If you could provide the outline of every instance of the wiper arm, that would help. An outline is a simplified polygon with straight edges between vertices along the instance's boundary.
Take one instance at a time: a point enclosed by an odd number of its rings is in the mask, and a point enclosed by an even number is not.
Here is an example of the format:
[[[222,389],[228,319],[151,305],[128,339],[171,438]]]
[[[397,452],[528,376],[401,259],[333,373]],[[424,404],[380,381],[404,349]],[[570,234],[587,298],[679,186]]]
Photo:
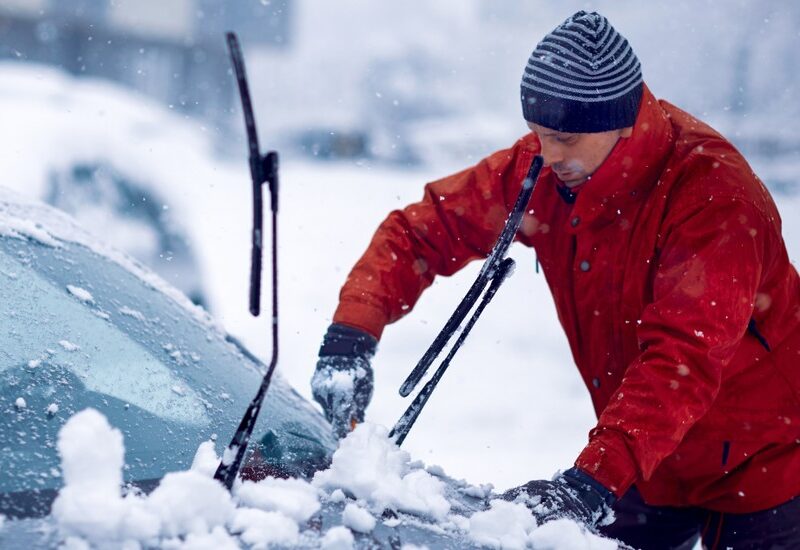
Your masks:
[[[503,229],[477,278],[422,358],[400,388],[400,394],[406,397],[420,381],[430,366],[459,327],[477,301],[481,300],[448,354],[429,381],[418,394],[392,429],[389,435],[397,445],[401,445],[448,367],[455,354],[461,346],[484,309],[495,295],[501,285],[514,269],[514,260],[504,257],[521,224],[525,209],[530,199],[543,164],[543,157],[535,155],[516,201]]]
[[[411,393],[424,376],[428,369],[463,321],[486,287],[495,276],[521,224],[525,208],[529,201],[540,172],[543,166],[543,157],[536,155],[533,159],[514,206],[491,252],[485,261],[477,278],[433,342],[401,386],[399,392],[401,396],[406,397]]]
[[[269,366],[256,395],[248,407],[213,477],[230,490],[239,472],[247,447],[277,364],[278,356],[278,303],[277,280],[277,223],[278,201],[278,155],[273,150],[262,156],[260,150],[242,52],[236,34],[230,31],[226,36],[228,46],[240,94],[249,147],[249,163],[253,194],[253,215],[249,307],[251,314],[258,317],[260,310],[260,300],[263,245],[263,208],[262,187],[264,183],[268,184],[271,201],[272,227],[272,356]]]

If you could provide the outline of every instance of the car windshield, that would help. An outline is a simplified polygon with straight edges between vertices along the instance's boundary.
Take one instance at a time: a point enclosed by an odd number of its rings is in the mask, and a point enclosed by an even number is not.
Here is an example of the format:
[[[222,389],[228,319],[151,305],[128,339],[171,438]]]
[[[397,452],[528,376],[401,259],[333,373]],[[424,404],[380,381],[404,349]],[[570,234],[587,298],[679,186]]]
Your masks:
[[[23,238],[0,237],[0,312],[5,326],[0,333],[0,404],[6,420],[0,425],[0,492],[6,495],[51,490],[61,485],[56,443],[58,431],[69,416],[87,407],[97,408],[124,434],[126,446],[126,481],[158,479],[169,471],[190,467],[199,443],[216,438],[218,454],[228,442],[261,381],[263,366],[218,330],[199,321],[188,309],[114,262],[81,245],[65,242],[53,247]],[[323,419],[278,376],[273,382],[254,435],[259,463],[293,474],[312,471],[327,460],[335,444]],[[21,500],[7,498],[5,504]]]

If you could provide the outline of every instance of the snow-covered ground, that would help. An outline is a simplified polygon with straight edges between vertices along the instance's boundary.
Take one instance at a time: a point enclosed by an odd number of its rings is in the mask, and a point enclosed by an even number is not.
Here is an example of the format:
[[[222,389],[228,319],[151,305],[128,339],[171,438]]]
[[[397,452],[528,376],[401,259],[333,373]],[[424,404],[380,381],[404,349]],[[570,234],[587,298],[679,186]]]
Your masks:
[[[249,260],[250,187],[243,147],[240,159],[220,160],[202,126],[105,83],[75,79],[46,68],[17,64],[0,66],[0,141],[4,170],[1,184],[38,197],[51,169],[81,159],[103,159],[156,189],[188,229],[200,263],[213,315],[263,359],[271,354],[267,319],[253,319],[247,312]],[[517,270],[486,311],[440,385],[404,445],[416,457],[441,466],[451,475],[477,484],[492,483],[499,491],[571,466],[595,420],[589,399],[575,369],[542,274],[535,274],[533,252],[516,244],[509,254],[517,260]],[[281,164],[280,236],[281,372],[306,398],[320,342],[336,305],[338,291],[352,265],[365,248],[374,229],[389,211],[421,198],[423,184],[463,167],[455,164],[404,169],[361,162],[316,163],[289,156]],[[471,283],[479,267],[477,262],[450,279],[437,280],[406,319],[386,329],[375,360],[376,392],[366,419],[388,427],[394,424],[409,402],[397,395],[397,388],[432,340]],[[800,259],[800,197],[775,194],[784,219],[784,233],[793,259]],[[788,177],[799,172],[800,163],[783,162],[781,169]],[[774,169],[776,163],[756,160],[754,168]],[[456,133],[464,122],[452,121],[451,130]]]

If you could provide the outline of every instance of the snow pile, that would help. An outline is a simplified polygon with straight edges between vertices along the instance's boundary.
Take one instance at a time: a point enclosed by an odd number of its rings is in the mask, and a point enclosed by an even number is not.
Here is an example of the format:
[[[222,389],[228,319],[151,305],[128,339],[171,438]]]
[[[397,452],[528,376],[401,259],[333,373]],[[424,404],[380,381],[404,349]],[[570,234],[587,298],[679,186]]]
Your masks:
[[[224,525],[232,518],[235,508],[230,495],[218,482],[197,472],[187,471],[167,474],[145,502],[148,508],[156,513],[161,520],[161,534],[168,537],[175,537],[191,533],[200,534],[208,533],[218,526]]]
[[[105,418],[95,410],[88,409],[73,416],[60,431],[58,439],[58,450],[62,460],[62,468],[65,485],[54,502],[52,513],[68,543],[74,537],[84,538],[102,547],[110,547],[130,539],[148,539],[157,535],[159,530],[159,519],[143,508],[139,499],[122,497],[121,492],[124,451],[122,434],[110,426]]]
[[[469,519],[469,532],[471,539],[477,543],[491,547],[508,549],[525,548],[532,532],[537,527],[537,523],[530,510],[522,504],[508,502],[501,500],[493,500],[490,505],[490,509],[484,512],[478,512]]]
[[[381,513],[385,508],[429,516],[437,520],[444,520],[450,509],[450,504],[444,495],[445,484],[427,472],[418,464],[412,466],[410,454],[396,446],[388,437],[388,431],[384,427],[368,423],[360,425],[344,439],[333,456],[331,467],[327,470],[316,474],[312,482],[317,487],[331,490],[340,489],[352,497],[366,501],[374,513]]]
[[[245,481],[236,489],[236,495],[240,504],[267,511],[281,513],[296,522],[304,522],[311,518],[320,508],[319,495],[318,491],[305,481],[297,479],[283,479],[267,478],[259,482]]]
[[[345,508],[342,514],[342,520],[345,526],[354,531],[363,533],[367,533],[373,530],[376,524],[376,520],[368,511],[356,504],[352,503],[348,503]]]
[[[239,533],[242,541],[250,546],[263,547],[270,544],[293,545],[297,543],[299,536],[299,528],[296,522],[277,512],[267,512],[262,510],[249,508],[239,508],[236,512],[230,524],[231,532]]]
[[[329,549],[350,549],[365,535],[376,529],[379,514],[388,509],[417,516],[384,520],[382,529],[407,523],[425,526],[442,535],[451,535],[488,548],[513,548],[611,550],[615,543],[593,536],[577,524],[564,519],[539,526],[529,510],[523,505],[494,499],[488,510],[465,517],[452,513],[444,482],[431,475],[420,462],[414,462],[388,438],[385,427],[363,423],[344,439],[334,456],[330,469],[317,473],[311,484],[303,480],[267,478],[258,482],[237,482],[232,495],[212,477],[219,462],[211,440],[199,445],[191,470],[169,473],[149,496],[134,489],[122,491],[124,459],[123,435],[99,412],[90,408],[71,417],[59,433],[58,444],[65,485],[54,502],[52,513],[66,548],[222,548],[296,546]],[[318,519],[323,502],[341,509],[340,521],[321,533]],[[420,515],[435,520],[425,524]]]
[[[502,500],[492,500],[489,510],[473,514],[469,519],[468,532],[471,540],[480,545],[492,548],[513,549],[534,548],[538,550],[613,550],[619,547],[614,541],[594,535],[575,522],[568,519],[562,519],[551,521],[539,526],[529,509],[522,504],[509,502]]]
[[[615,541],[599,537],[589,532],[582,526],[568,519],[559,519],[544,524],[530,534],[529,540],[533,548],[540,550],[615,550],[619,547]]]
[[[53,505],[53,514],[65,542],[76,547],[85,543],[98,548],[115,548],[127,545],[170,548],[187,547],[240,548],[239,541],[261,548],[271,544],[295,544],[299,535],[298,520],[305,521],[319,508],[316,490],[300,480],[266,480],[260,484],[246,483],[239,487],[240,493],[233,497],[209,475],[214,471],[208,466],[219,463],[209,442],[201,445],[194,462],[198,469],[167,474],[156,489],[147,497],[132,491],[124,495],[121,490],[124,447],[121,433],[110,426],[104,416],[92,408],[71,417],[59,433],[58,444],[65,484]],[[278,505],[263,495],[267,490],[281,496]]]
[[[322,550],[348,550],[352,548],[354,544],[354,536],[346,527],[340,526],[329,530],[321,540],[321,546]]]

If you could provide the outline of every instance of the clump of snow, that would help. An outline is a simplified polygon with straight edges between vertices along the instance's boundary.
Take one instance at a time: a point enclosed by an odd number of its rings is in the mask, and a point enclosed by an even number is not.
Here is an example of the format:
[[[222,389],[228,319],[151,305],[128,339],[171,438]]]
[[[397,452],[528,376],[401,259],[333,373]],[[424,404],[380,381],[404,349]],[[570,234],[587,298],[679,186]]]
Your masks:
[[[94,303],[94,299],[91,293],[83,288],[72,285],[67,285],[67,289],[69,293],[77,298],[83,302],[90,303]]]
[[[66,340],[61,340],[57,343],[66,351],[72,352],[81,349],[78,345]]]
[[[232,445],[226,447],[223,452],[221,459],[222,464],[228,466],[232,464],[235,459],[238,452],[239,446],[237,445]]]
[[[145,321],[145,317],[140,311],[124,306],[118,309],[120,314],[131,317],[140,321]]]
[[[136,536],[152,537],[158,533],[159,522],[157,517],[138,506],[135,498],[125,499],[121,497],[122,472],[124,453],[122,433],[110,426],[104,416],[94,409],[86,409],[70,418],[59,433],[57,446],[61,457],[63,476],[65,484],[53,504],[52,513],[65,537],[75,536],[82,537],[100,544],[108,544]]]
[[[354,379],[350,372],[344,371],[334,371],[329,378],[326,379],[325,383],[328,388],[333,390],[345,392],[349,391],[353,391],[354,383]]]
[[[475,498],[486,499],[492,494],[494,487],[492,484],[482,484],[478,486],[472,485],[466,485],[465,487],[461,488],[461,492],[466,495]]]
[[[28,361],[27,366],[30,368],[36,368],[40,366],[41,364],[41,360],[37,359],[33,360]]]
[[[330,529],[326,532],[321,541],[321,546],[322,550],[349,550],[353,548],[355,539],[351,531],[345,527],[341,526],[337,526]]]
[[[559,519],[544,524],[532,532],[529,539],[532,546],[537,549],[548,550],[614,550],[618,549],[618,544],[612,540],[606,539],[593,534],[583,527],[573,521],[566,519]]]
[[[55,403],[50,403],[52,404],[49,404],[46,410],[47,414],[52,416],[53,415],[57,414],[59,410],[59,406]]]
[[[19,410],[25,409],[27,407],[27,403],[25,399],[22,397],[18,397],[15,401],[15,407]]]
[[[201,443],[197,450],[190,469],[212,478],[220,462],[219,457],[216,455],[214,441],[206,441]]]
[[[354,531],[362,533],[367,533],[373,530],[376,524],[376,519],[366,510],[354,503],[348,503],[345,508],[342,514],[342,521],[344,525]]]
[[[509,502],[502,500],[492,500],[488,511],[474,513],[469,520],[469,535],[472,540],[479,544],[494,548],[513,549],[521,549],[527,546],[532,532],[537,526],[536,520],[529,509],[523,504]]]
[[[561,519],[550,521],[539,526],[531,511],[523,504],[496,499],[491,501],[489,510],[473,514],[469,519],[467,527],[469,537],[476,543],[487,547],[501,549],[515,549],[534,548],[538,550],[613,550],[618,548],[617,542],[600,537],[590,532],[583,526],[569,519]]]
[[[267,512],[259,509],[241,508],[236,511],[230,526],[232,532],[239,533],[242,541],[251,546],[263,548],[270,544],[289,545],[296,544],[299,537],[299,529],[297,523],[279,512]]]
[[[160,535],[170,536],[205,535],[212,532],[214,527],[224,524],[233,514],[234,506],[227,491],[212,479],[196,472],[180,472],[167,475],[149,497],[142,497],[132,493],[123,497],[121,492],[124,451],[122,433],[110,426],[104,416],[94,409],[86,409],[70,418],[58,434],[58,450],[61,457],[64,485],[53,505],[53,515],[64,538],[79,537],[91,544],[103,547],[149,541]]]
[[[235,506],[230,495],[224,487],[216,481],[198,472],[196,471],[168,473],[147,500],[148,508],[156,513],[161,520],[161,533],[168,536],[177,536],[189,533],[206,533],[216,526],[226,524],[233,516]]]
[[[333,490],[338,488],[358,499],[365,500],[375,513],[379,513],[388,508],[429,516],[437,520],[444,520],[450,509],[450,504],[444,495],[445,484],[421,468],[412,468],[410,455],[398,447],[388,437],[388,429],[374,424],[362,423],[343,440],[334,455],[329,469],[314,475],[313,484],[318,487]]]
[[[240,550],[241,546],[233,536],[222,526],[217,526],[208,533],[191,533],[185,537],[177,537],[169,539],[165,539],[159,546],[165,550]],[[136,545],[130,545],[135,549]]]
[[[320,506],[318,490],[307,482],[300,479],[278,479],[269,477],[256,483],[251,481],[245,481],[235,490],[236,497],[241,504],[266,511],[273,511],[281,513],[297,522],[305,522],[319,510]]]

